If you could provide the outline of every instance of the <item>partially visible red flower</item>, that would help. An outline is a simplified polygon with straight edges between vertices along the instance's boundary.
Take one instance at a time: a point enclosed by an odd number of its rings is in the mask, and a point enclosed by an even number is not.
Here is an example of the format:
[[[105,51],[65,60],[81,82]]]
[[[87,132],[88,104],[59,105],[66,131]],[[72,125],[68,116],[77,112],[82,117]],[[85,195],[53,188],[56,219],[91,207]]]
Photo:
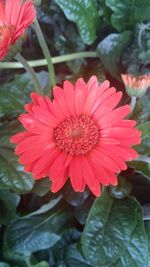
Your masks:
[[[148,75],[147,73],[146,75],[134,76],[130,74],[122,74],[121,76],[123,80],[127,93],[131,96],[142,97],[146,92],[148,88],[149,86],[150,88],[150,74]]]
[[[53,88],[54,100],[52,101],[46,96],[41,96],[36,93],[31,93],[32,103],[25,105],[27,113],[20,116],[19,120],[25,128],[25,131],[15,135],[11,138],[11,142],[18,144],[16,149],[16,153],[19,157],[19,162],[25,165],[25,170],[32,173],[35,179],[39,179],[48,176],[52,182],[51,191],[56,193],[65,183],[69,176],[71,183],[75,191],[83,192],[86,184],[95,195],[100,196],[100,184],[106,186],[110,184],[115,185],[117,184],[116,174],[128,167],[124,162],[138,157],[137,153],[131,146],[140,143],[140,131],[134,128],[136,122],[132,120],[127,120],[123,119],[130,113],[130,107],[127,105],[116,108],[122,96],[122,92],[116,92],[115,87],[109,87],[109,83],[107,80],[99,86],[96,77],[92,76],[87,85],[82,78],[77,80],[75,86],[68,81],[64,81],[63,89],[57,86]]]
[[[31,24],[34,21],[36,14],[33,1],[29,0],[21,1],[23,0],[6,0],[5,5],[3,0],[0,0],[0,60],[4,58],[7,54],[9,52],[10,46],[15,44],[20,37],[24,32]]]

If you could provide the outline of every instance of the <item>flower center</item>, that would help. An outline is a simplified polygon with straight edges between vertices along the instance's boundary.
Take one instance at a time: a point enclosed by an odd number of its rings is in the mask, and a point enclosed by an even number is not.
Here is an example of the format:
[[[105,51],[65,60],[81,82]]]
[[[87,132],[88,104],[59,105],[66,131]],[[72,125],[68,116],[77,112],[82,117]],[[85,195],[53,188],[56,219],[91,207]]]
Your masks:
[[[62,150],[71,155],[83,155],[85,154],[95,147],[98,142],[99,138],[99,131],[98,127],[95,122],[91,117],[86,115],[81,115],[83,116],[75,117],[71,117],[64,121],[60,123],[58,127],[54,130],[54,135],[57,147]]]
[[[10,38],[12,37],[15,31],[15,26],[13,25],[7,25],[3,24],[5,25],[0,25],[0,43],[4,41],[5,39]]]

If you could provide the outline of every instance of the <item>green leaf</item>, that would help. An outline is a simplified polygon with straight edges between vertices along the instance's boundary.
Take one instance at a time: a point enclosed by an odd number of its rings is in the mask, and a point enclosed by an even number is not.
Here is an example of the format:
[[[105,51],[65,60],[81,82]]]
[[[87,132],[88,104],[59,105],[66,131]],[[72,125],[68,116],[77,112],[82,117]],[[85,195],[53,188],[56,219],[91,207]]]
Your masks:
[[[26,74],[22,75],[16,75],[14,79],[14,80],[9,83],[2,86],[1,85],[0,92],[0,97],[1,101],[0,110],[0,117],[6,115],[12,114],[14,113],[15,115],[22,111],[24,108],[24,106],[25,102],[29,100],[29,99],[28,95],[31,90],[32,86],[32,83],[29,76]]]
[[[109,35],[100,42],[97,48],[97,53],[105,67],[112,76],[118,79],[118,78],[120,75],[120,58],[125,48],[129,45],[131,38],[131,33],[130,31],[126,31],[124,32],[119,34],[117,33],[113,33]]]
[[[65,14],[68,19],[76,23],[79,30],[80,35],[84,43],[89,45],[93,43],[93,42],[96,38],[96,28],[99,18],[96,1],[94,0],[88,0],[88,2],[85,0],[65,0],[67,1],[59,0],[55,0],[55,1],[59,6]]]
[[[142,140],[141,145],[140,143],[137,147],[136,145],[136,148],[140,154],[149,154],[150,152],[150,140],[149,136],[150,130],[150,122],[148,121],[149,122],[144,122],[138,125],[138,129],[140,130],[142,134],[141,136]]]
[[[129,163],[128,162],[129,166],[133,167],[136,171],[137,172],[141,174],[150,180],[150,164],[146,162],[140,161],[133,161]]]
[[[63,264],[65,264],[62,266],[67,267],[95,267],[92,265],[87,261],[83,257],[77,249],[77,245],[75,244],[68,246],[64,252],[64,257],[63,261],[64,260]]]
[[[0,267],[10,267],[10,265],[9,264],[4,262],[0,262]]]
[[[51,199],[49,203],[45,204],[42,206],[37,210],[23,217],[26,218],[33,216],[42,214],[50,210],[56,206],[60,201],[62,198],[61,196],[58,197],[54,199]]]
[[[66,183],[66,184],[62,190],[62,192],[63,196],[66,201],[66,202],[75,207],[77,207],[83,204],[88,197],[89,195],[89,190],[85,190],[84,192],[75,192],[72,188],[70,184],[71,183]]]
[[[118,185],[116,186],[111,186],[109,187],[110,193],[112,196],[118,199],[121,199],[127,197],[131,192],[132,188],[131,184],[126,180],[128,179],[126,179],[120,175],[118,177]]]
[[[50,191],[50,186],[51,184],[49,178],[42,178],[42,179],[35,181],[34,188],[32,189],[32,193],[33,192],[39,196],[43,197],[41,196],[43,196]]]
[[[111,266],[113,267],[127,267],[127,266],[143,267],[143,262],[145,267],[148,267],[148,241],[144,226],[142,213],[140,209],[137,215],[137,222],[132,232],[132,233],[129,244],[127,244],[126,248],[123,254],[118,261]]]
[[[80,232],[73,228],[65,231],[61,239],[52,249],[52,253],[55,263],[56,266],[61,267],[59,266],[68,267],[91,267],[91,264],[86,261],[77,249],[77,240],[78,242],[81,235],[81,233]]]
[[[145,222],[145,228],[148,239],[149,249],[149,258],[148,267],[150,267],[150,220],[149,220]]]
[[[18,194],[11,192],[8,190],[0,190],[0,224],[7,224],[12,220],[16,219],[16,208],[19,203],[20,199],[20,196]]]
[[[33,84],[29,75],[25,73],[20,75],[15,75],[14,80],[0,87],[0,98],[1,102],[0,107],[0,117],[1,117],[5,115],[12,115],[14,114],[15,116],[21,112],[24,111],[24,107],[25,103],[30,101],[29,95],[33,90]],[[47,72],[41,71],[43,72],[38,73],[37,75],[43,89],[45,88],[48,82],[47,79]]]
[[[6,258],[10,255],[17,253],[21,255],[25,255],[29,256],[30,254],[39,250],[46,249],[53,246],[60,238],[60,232],[64,229],[66,225],[70,220],[71,216],[66,206],[62,206],[54,210],[51,210],[45,213],[38,215],[21,218],[13,222],[7,227],[4,238],[4,254]]]
[[[34,182],[33,178],[29,174],[25,173],[22,166],[18,164],[18,160],[14,153],[14,151],[13,147],[10,142],[10,137],[15,133],[20,130],[16,121],[13,122],[8,124],[8,125],[1,127],[0,134],[0,145],[1,143],[0,152],[0,189],[13,189],[14,191],[21,192],[27,192],[31,190],[33,186]]]
[[[115,199],[111,197],[109,193],[105,190],[101,197],[97,198],[92,207],[89,214],[82,236],[81,240],[83,252],[86,258],[89,262],[95,266],[101,266],[110,265],[116,261],[123,253],[127,245],[130,243],[130,239],[137,222],[138,218],[139,206],[134,198],[130,197],[120,200]]]
[[[142,106],[143,109],[141,115],[139,117],[140,122],[145,122],[150,120],[150,104],[149,106],[150,100],[150,90],[148,90],[146,94],[141,98],[140,99]]]
[[[88,214],[91,207],[95,199],[91,196],[90,195],[80,207],[80,205],[76,207],[74,207],[74,213],[75,217],[79,223],[85,225]]]
[[[111,15],[111,20],[113,27],[119,31],[123,31],[124,30],[133,28],[133,27],[136,23],[141,22],[145,20],[149,20],[150,8],[150,1],[148,0],[106,0],[106,4],[113,12],[112,17]]]
[[[32,267],[49,267],[49,266],[48,262],[44,261],[41,262],[35,265],[32,265]]]

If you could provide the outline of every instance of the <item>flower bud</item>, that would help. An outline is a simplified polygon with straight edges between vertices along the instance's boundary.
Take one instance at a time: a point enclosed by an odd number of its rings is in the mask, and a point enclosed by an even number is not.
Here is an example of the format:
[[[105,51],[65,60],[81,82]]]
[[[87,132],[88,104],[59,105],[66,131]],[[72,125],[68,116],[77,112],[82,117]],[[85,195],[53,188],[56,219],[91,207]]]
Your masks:
[[[147,90],[150,86],[150,74],[142,75],[138,76],[134,76],[129,74],[122,74],[121,76],[125,86],[127,92],[129,96],[141,97],[145,94]]]

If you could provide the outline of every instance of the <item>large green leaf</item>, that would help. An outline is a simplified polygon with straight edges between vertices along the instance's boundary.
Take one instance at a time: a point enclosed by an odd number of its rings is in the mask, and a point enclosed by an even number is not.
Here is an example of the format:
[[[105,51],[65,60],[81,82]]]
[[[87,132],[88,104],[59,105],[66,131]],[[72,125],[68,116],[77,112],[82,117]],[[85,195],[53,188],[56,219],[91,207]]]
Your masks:
[[[10,258],[16,253],[22,255],[26,255],[28,256],[35,252],[39,250],[46,249],[53,246],[60,238],[60,233],[66,228],[66,224],[70,222],[71,214],[66,206],[60,206],[50,210],[44,213],[39,214],[18,219],[10,224],[9,225],[6,230],[4,240],[4,256]]]
[[[84,43],[89,44],[89,45],[92,44],[96,37],[96,28],[99,17],[98,11],[97,9],[97,5],[95,0],[65,0],[67,1],[61,0],[55,0],[55,1],[63,11],[68,19],[76,23],[79,30],[80,35]]]
[[[133,27],[137,22],[141,22],[145,20],[149,20],[150,8],[150,1],[148,0],[106,0],[106,4],[113,12],[111,19],[112,24],[118,31],[122,31],[128,29],[133,28]]]
[[[104,66],[112,76],[118,79],[120,78],[118,78],[120,75],[120,58],[124,50],[128,45],[131,39],[131,33],[130,31],[126,31],[124,32],[119,34],[117,33],[113,33],[109,35],[100,42],[97,48],[97,52]]]
[[[10,142],[10,137],[15,133],[20,130],[16,121],[13,121],[13,122],[3,126],[0,131],[0,145],[1,143],[0,150],[0,189],[7,189],[9,188],[15,190],[13,191],[22,192],[26,192],[31,190],[33,186],[34,182],[33,178],[28,174],[24,172],[23,167],[24,166],[19,165],[18,162],[17,157],[15,156],[13,147]]]
[[[124,252],[126,248],[130,243],[131,237],[139,219],[139,212],[141,212],[139,205],[134,198],[130,197],[120,200],[115,199],[105,190],[101,197],[97,198],[90,211],[81,239],[83,251],[86,258],[90,262],[95,266],[101,266],[110,265],[120,258]]]
[[[18,194],[11,192],[8,190],[0,190],[0,224],[6,224],[10,222],[12,220],[16,219],[16,208],[19,203],[20,200],[20,196]]]
[[[148,267],[148,263],[149,259],[148,258],[148,242],[147,235],[146,235],[143,221],[142,212],[139,211],[138,215],[137,213],[137,222],[131,236],[129,244],[127,244],[126,248],[123,254],[118,261],[111,266],[114,267],[127,267],[127,266],[143,267],[143,263],[144,265],[144,267]]]

